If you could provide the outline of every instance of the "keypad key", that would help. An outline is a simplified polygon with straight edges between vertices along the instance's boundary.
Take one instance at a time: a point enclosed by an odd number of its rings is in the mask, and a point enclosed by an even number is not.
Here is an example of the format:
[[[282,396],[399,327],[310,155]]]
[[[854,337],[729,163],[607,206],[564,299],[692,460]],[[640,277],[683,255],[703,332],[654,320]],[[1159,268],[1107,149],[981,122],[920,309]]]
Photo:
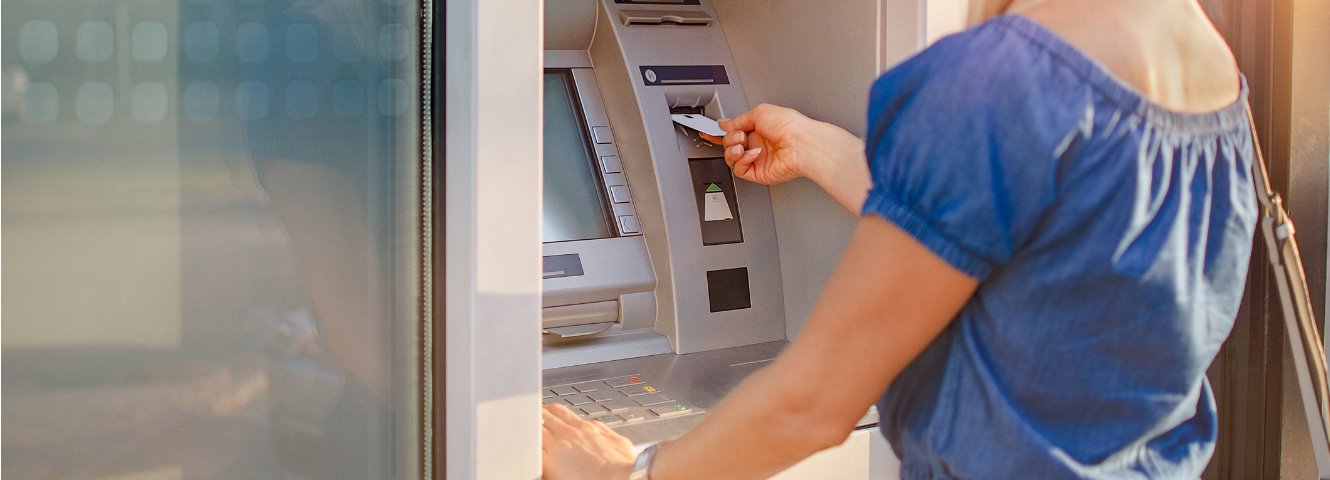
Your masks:
[[[646,385],[636,386],[623,388],[617,391],[629,397],[634,397],[658,392],[658,390],[654,387]]]
[[[592,416],[604,413],[608,413],[610,410],[602,406],[593,404],[591,405],[587,405],[579,409],[587,416]]]
[[[617,415],[608,415],[600,417],[594,419],[597,421],[600,421],[606,425],[611,427],[624,424],[625,420]]]
[[[692,409],[683,404],[676,404],[664,406],[654,407],[650,409],[652,413],[660,417],[667,417],[687,414],[692,412]]]
[[[624,412],[619,414],[617,415],[624,419],[625,423],[633,423],[640,422],[645,420],[644,416],[640,414],[632,412]]]
[[[568,404],[574,406],[582,405],[592,403],[591,400],[584,396],[577,395],[573,396],[563,397],[563,400]]]
[[[645,395],[634,398],[635,402],[643,407],[675,402],[675,399],[672,398],[663,393],[655,393],[653,394]]]
[[[543,389],[542,392],[542,399],[544,399],[551,398],[557,396],[549,389]]]
[[[611,411],[616,412],[627,410],[638,406],[626,400],[614,400],[606,402],[600,403],[601,406],[605,407]]]
[[[566,405],[566,402],[564,402],[560,399],[556,398],[546,398],[542,399],[542,404],[561,404]]]
[[[606,380],[605,383],[611,387],[615,388],[619,388],[627,386],[640,384],[644,383],[638,376],[629,376],[627,377],[622,377]]]
[[[600,389],[604,385],[603,382],[589,382],[571,386],[579,392],[584,393],[594,392]]]
[[[551,389],[552,392],[559,396],[575,395],[578,392],[570,386],[562,386],[560,387],[555,387]]]
[[[591,393],[587,395],[590,399],[596,402],[604,402],[612,400],[618,397],[611,392],[597,392],[595,393]]]

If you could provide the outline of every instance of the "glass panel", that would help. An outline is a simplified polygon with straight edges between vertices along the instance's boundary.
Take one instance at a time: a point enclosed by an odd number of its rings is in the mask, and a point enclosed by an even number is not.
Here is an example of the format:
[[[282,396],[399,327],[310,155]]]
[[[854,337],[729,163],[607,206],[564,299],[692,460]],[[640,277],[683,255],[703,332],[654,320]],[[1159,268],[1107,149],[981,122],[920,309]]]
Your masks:
[[[5,0],[3,21],[3,476],[7,478],[400,478],[413,476],[417,435],[415,347],[418,162],[417,6],[403,0],[167,0],[77,1]]]
[[[563,73],[545,73],[544,78],[544,143],[543,242],[550,242],[610,237],[603,197],[592,162],[593,157],[584,133],[583,121],[575,108],[570,79]]]

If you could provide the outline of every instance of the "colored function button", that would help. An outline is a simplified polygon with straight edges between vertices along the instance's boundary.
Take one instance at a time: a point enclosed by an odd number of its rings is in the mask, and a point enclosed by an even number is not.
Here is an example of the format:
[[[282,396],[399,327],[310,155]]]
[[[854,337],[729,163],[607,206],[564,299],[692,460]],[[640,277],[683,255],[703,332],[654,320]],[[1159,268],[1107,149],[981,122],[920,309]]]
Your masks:
[[[631,387],[626,387],[619,390],[620,392],[629,397],[634,397],[656,392],[655,387],[645,386],[629,386]]]
[[[642,383],[641,379],[635,376],[625,377],[613,378],[605,381],[606,384],[612,387],[617,388]]]
[[[650,411],[654,414],[660,417],[668,417],[682,415],[693,412],[688,406],[681,404],[676,404],[674,405],[660,406],[651,408]]]

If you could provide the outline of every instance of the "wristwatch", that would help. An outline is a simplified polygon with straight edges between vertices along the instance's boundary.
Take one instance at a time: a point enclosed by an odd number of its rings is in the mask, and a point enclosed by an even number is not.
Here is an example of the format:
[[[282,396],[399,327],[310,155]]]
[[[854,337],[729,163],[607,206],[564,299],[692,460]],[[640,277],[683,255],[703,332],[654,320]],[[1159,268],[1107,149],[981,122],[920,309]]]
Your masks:
[[[628,478],[630,480],[649,480],[650,470],[660,443],[656,443],[648,446],[637,455]]]

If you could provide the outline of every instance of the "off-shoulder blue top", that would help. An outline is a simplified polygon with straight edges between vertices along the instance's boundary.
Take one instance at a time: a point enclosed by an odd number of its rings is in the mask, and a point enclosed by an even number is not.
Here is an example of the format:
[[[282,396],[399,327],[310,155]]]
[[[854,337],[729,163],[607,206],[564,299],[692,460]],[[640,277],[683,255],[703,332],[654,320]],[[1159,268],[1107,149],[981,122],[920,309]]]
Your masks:
[[[1198,478],[1211,456],[1217,431],[1215,405],[1205,372],[1232,326],[1244,286],[1256,213],[1250,167],[1253,155],[1244,109],[1246,89],[1232,106],[1206,114],[1179,113],[1154,104],[1107,73],[1101,66],[1028,18],[1009,14],[943,40],[879,78],[871,91],[867,148],[873,184],[862,213],[887,218],[958,270],[981,281],[977,291],[946,330],[895,381],[879,402],[883,431],[902,460],[903,479]]]

